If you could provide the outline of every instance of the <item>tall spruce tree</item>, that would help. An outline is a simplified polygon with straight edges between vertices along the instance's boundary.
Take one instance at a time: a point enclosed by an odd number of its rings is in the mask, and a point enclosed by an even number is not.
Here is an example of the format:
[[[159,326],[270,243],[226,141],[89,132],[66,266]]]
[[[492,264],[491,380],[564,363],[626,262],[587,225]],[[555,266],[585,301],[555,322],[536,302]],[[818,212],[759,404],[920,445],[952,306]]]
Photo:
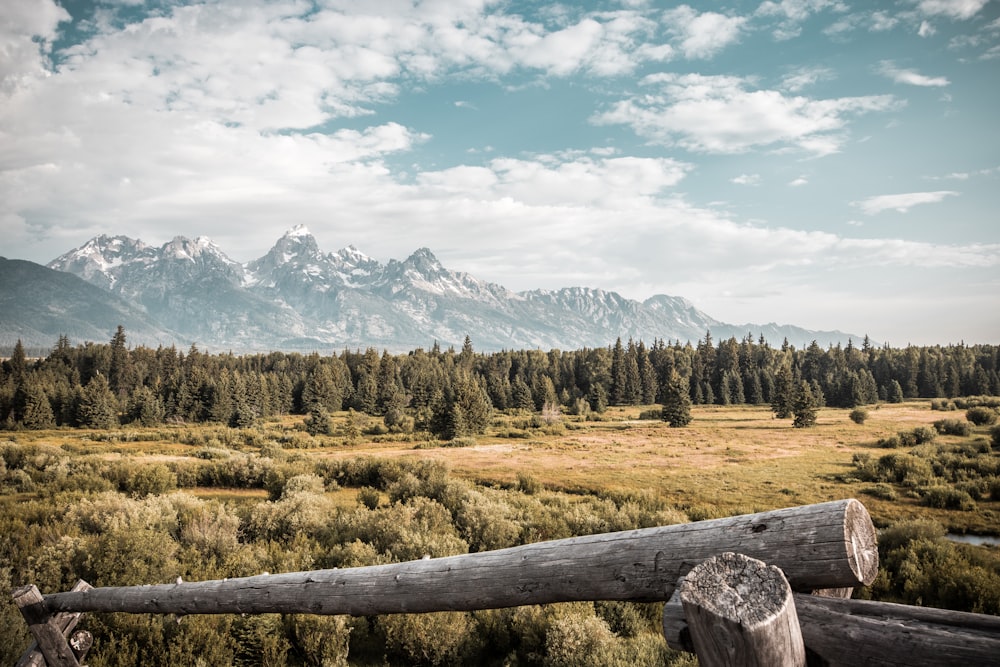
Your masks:
[[[661,412],[661,419],[666,422],[672,427],[686,427],[691,421],[691,402],[688,384],[677,372],[673,371],[665,389],[664,402]]]
[[[78,400],[76,412],[76,422],[82,427],[87,428],[110,429],[120,426],[117,411],[118,401],[111,391],[106,377],[101,374],[97,374],[83,387]]]
[[[780,419],[784,419],[792,416],[793,406],[793,402],[796,388],[791,369],[788,364],[783,364],[775,376],[771,405],[776,417]]]
[[[50,403],[42,386],[35,381],[27,380],[26,385],[25,398],[21,420],[23,426],[28,429],[46,429],[55,427],[55,417]]]
[[[626,367],[625,351],[620,336],[616,341],[612,352],[611,371],[611,386],[609,398],[611,405],[623,405],[626,401],[626,386],[627,380],[626,376],[627,372]]]
[[[806,428],[816,425],[819,402],[814,394],[810,383],[804,380],[800,380],[797,386],[792,402],[793,427],[797,428]]]

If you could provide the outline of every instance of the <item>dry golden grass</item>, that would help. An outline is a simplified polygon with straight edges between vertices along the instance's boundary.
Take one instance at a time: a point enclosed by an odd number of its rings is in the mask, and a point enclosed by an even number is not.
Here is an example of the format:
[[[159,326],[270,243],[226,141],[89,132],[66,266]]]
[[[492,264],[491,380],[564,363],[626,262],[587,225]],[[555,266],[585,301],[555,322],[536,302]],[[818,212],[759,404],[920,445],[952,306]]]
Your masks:
[[[876,457],[888,452],[874,447],[878,439],[941,419],[945,413],[931,411],[928,400],[868,407],[869,418],[863,426],[851,422],[848,409],[821,409],[815,428],[796,429],[763,406],[694,406],[690,426],[676,430],[659,421],[639,420],[637,415],[651,406],[610,409],[600,421],[576,421],[570,416],[549,435],[540,430],[519,430],[511,417],[498,417],[499,426],[466,447],[428,447],[426,442],[364,436],[350,441],[337,437],[317,437],[314,448],[287,450],[290,455],[311,458],[402,457],[443,461],[455,476],[484,484],[512,485],[522,473],[553,490],[584,493],[598,493],[642,490],[654,493],[698,519],[852,497],[861,498],[879,525],[918,516],[936,519],[953,530],[1000,534],[1000,502],[980,502],[975,513],[925,508],[901,492],[898,501],[884,501],[862,493],[872,484],[851,479],[853,454],[866,451]],[[228,436],[220,426],[188,426],[122,431],[120,438],[105,433],[68,430],[14,433],[10,439],[62,447],[77,454],[166,462],[195,456],[204,444],[183,444],[170,437],[191,439],[192,431],[206,441]],[[252,431],[257,442],[272,442],[284,435],[296,434],[303,418],[290,415]],[[198,488],[197,495],[241,502],[261,497],[262,492]],[[376,424],[379,419],[339,413],[337,421]],[[355,490],[336,491],[338,502],[353,503]]]
[[[364,455],[429,459],[445,462],[454,475],[481,483],[513,484],[519,474],[527,474],[548,488],[574,492],[602,492],[650,490],[699,518],[856,497],[866,504],[879,525],[917,516],[934,518],[956,531],[1000,533],[1000,502],[980,502],[978,512],[943,511],[920,506],[915,498],[902,497],[890,503],[862,493],[871,483],[840,480],[856,470],[851,459],[856,452],[867,452],[877,457],[888,452],[874,447],[877,439],[922,425],[930,426],[942,413],[930,411],[928,402],[910,402],[869,408],[869,419],[861,426],[849,420],[849,409],[821,409],[815,428],[793,429],[790,420],[777,420],[767,407],[694,406],[692,423],[687,428],[673,429],[661,422],[635,419],[644,408],[615,409],[608,414],[614,421],[571,423],[562,435],[532,434],[531,439],[512,439],[488,435],[478,437],[475,446],[414,449],[413,442],[369,443],[347,449],[327,448],[313,452],[313,456],[346,458]]]

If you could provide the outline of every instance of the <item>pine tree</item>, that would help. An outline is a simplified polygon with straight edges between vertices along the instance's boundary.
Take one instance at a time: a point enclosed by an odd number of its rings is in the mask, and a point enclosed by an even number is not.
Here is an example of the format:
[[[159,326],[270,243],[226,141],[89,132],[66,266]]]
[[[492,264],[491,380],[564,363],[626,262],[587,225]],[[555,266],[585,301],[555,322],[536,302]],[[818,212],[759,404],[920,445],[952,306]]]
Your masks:
[[[808,381],[800,380],[792,402],[793,426],[796,428],[804,428],[814,426],[816,422],[819,404]]]
[[[637,358],[642,390],[642,395],[641,402],[647,405],[655,403],[659,390],[656,373],[647,351],[641,340],[637,348]]]
[[[333,432],[333,421],[328,411],[321,406],[316,406],[309,411],[304,423],[305,430],[311,435],[331,435]]]
[[[788,418],[792,415],[795,392],[795,385],[791,370],[787,364],[783,364],[776,375],[775,378],[771,404],[776,417],[780,419]]]
[[[23,382],[27,371],[27,364],[26,355],[21,340],[18,339],[13,350],[11,357],[6,363],[8,369],[8,375],[13,384],[17,385]]]
[[[685,427],[692,421],[690,393],[686,381],[674,370],[665,389],[664,403],[661,413],[661,419],[669,423],[670,427]]]
[[[470,375],[460,371],[453,380],[451,390],[435,403],[431,429],[438,435],[448,440],[460,437],[481,434],[486,430],[492,418],[493,408],[486,391],[480,382]]]
[[[620,336],[616,341],[612,354],[611,373],[611,386],[609,398],[611,405],[624,405],[626,401],[626,364],[625,355]]]
[[[886,400],[890,403],[902,403],[904,398],[902,386],[900,384],[897,380],[893,379],[889,384],[886,393]]]
[[[512,404],[514,408],[528,410],[533,410],[535,406],[531,390],[521,375],[517,375],[512,385]]]
[[[307,412],[314,412],[320,409],[331,411],[339,411],[342,407],[342,397],[338,387],[336,386],[331,369],[328,365],[320,362],[308,372],[302,394],[302,407]]]
[[[588,397],[588,401],[592,411],[599,414],[605,412],[608,406],[608,396],[603,384],[599,383],[593,383]]]
[[[37,382],[27,381],[26,386],[25,398],[21,420],[23,426],[28,429],[46,429],[55,427],[55,417],[49,401],[43,388]]]
[[[385,415],[391,406],[396,406],[402,402],[405,403],[405,398],[399,372],[394,358],[385,351],[380,361],[376,407],[377,414]]]
[[[126,336],[123,326],[119,325],[111,341],[111,354],[108,378],[110,389],[120,400],[125,398],[133,389],[136,383],[134,368],[126,344]]]
[[[119,426],[117,411],[117,399],[111,391],[105,376],[97,374],[82,389],[76,411],[76,421],[81,427],[88,428],[111,429]]]
[[[146,427],[154,426],[163,422],[165,410],[161,400],[148,387],[142,386],[135,391],[130,398],[127,410],[127,417],[130,422]]]

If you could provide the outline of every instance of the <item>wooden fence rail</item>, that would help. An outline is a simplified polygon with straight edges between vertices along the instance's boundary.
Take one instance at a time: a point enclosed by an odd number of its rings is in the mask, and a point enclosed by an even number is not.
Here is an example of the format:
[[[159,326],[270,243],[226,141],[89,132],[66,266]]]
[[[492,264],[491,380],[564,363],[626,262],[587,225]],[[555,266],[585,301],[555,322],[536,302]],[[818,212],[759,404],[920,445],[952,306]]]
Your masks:
[[[808,628],[828,622],[815,620],[837,612],[801,603],[799,594],[824,589],[848,589],[873,582],[879,568],[875,530],[865,507],[851,499],[714,520],[557,540],[487,552],[366,567],[266,575],[224,580],[124,587],[108,587],[41,595],[33,585],[17,590],[14,596],[49,666],[78,665],[76,657],[66,650],[65,627],[59,625],[60,615],[87,612],[157,613],[161,614],[288,613],[365,615],[486,609],[559,602],[598,600],[667,601],[695,567],[728,551],[748,557],[771,573],[777,572],[789,592],[774,611],[787,614],[801,607],[802,629],[798,641],[815,654],[824,654]],[[692,649],[681,602],[667,603],[663,628],[672,647]],[[987,639],[1000,641],[993,627],[985,623]],[[798,627],[790,622],[780,625],[789,629]]]
[[[105,588],[45,595],[45,608],[52,613],[64,611],[193,614],[218,613],[299,613],[366,615],[443,611],[462,611],[570,601],[605,600],[662,601],[669,598],[681,576],[708,557],[727,551],[739,552],[781,568],[795,590],[851,586],[871,582],[877,574],[878,561],[875,531],[866,509],[857,500],[845,500],[722,519],[556,540],[485,552],[375,566],[277,574],[201,582]]]

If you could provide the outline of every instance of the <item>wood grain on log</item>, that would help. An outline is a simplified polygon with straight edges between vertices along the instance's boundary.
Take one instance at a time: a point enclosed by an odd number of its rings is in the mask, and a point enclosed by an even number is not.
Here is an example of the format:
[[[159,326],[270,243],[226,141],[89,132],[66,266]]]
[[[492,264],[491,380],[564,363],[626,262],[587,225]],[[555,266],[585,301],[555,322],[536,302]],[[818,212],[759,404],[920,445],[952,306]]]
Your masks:
[[[41,593],[33,584],[19,588],[13,592],[13,599],[21,612],[46,662],[49,667],[79,667],[79,663],[70,648],[62,630],[53,623],[52,615],[45,610]]]
[[[739,552],[780,567],[794,590],[852,586],[873,580],[878,567],[874,528],[867,511],[858,501],[851,499],[708,521],[564,539],[487,552],[366,567],[267,575],[217,581],[97,589],[48,595],[45,599],[48,611],[92,611],[146,613],[302,613],[368,615],[394,613],[471,610],[568,601],[605,600],[659,601],[669,598],[679,578],[703,560],[726,551]]]
[[[68,638],[76,627],[81,617],[81,613],[60,612],[54,615],[50,621],[60,630],[63,636]],[[46,661],[36,641],[33,641],[14,667],[46,667]],[[88,590],[92,588],[89,583],[80,579],[71,590],[76,591]],[[76,656],[79,662],[81,656]]]
[[[998,665],[1000,653],[1000,617],[880,602],[827,598],[795,593],[794,598],[803,638],[808,653],[828,665],[875,665],[887,667],[909,665],[916,667],[978,665]],[[676,650],[695,652],[679,596],[675,595],[664,607],[664,633],[668,645]]]
[[[728,552],[707,560],[695,567],[685,578],[680,587],[680,597],[699,661],[704,667],[804,667],[806,658],[804,646],[790,586],[780,569],[744,555]]]

